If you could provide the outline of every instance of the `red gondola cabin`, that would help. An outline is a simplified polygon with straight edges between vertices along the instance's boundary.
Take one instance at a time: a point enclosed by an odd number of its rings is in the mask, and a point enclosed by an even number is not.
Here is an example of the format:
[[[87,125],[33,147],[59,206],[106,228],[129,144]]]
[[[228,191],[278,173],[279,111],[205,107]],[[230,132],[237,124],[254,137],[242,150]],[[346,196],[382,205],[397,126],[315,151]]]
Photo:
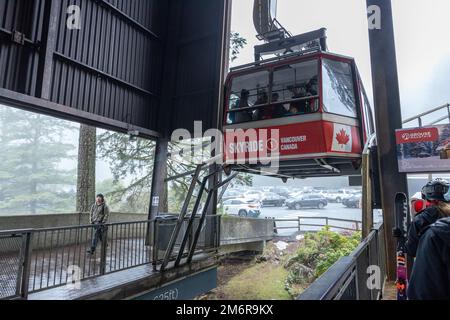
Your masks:
[[[225,162],[236,171],[241,171],[274,175],[284,178],[302,178],[319,176],[348,175],[360,174],[361,157],[365,142],[374,131],[372,113],[354,59],[326,52],[317,51],[310,53],[299,53],[235,68],[229,74],[226,83],[226,93],[224,113],[225,151]],[[278,154],[279,163],[275,172],[267,160],[274,152]]]

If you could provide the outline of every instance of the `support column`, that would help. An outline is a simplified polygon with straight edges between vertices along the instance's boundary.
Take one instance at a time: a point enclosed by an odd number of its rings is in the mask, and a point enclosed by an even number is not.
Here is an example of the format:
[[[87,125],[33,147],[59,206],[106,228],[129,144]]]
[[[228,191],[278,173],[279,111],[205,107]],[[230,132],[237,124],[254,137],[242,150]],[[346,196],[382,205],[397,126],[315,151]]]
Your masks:
[[[159,138],[156,145],[152,182],[149,215],[148,220],[154,220],[158,215],[158,214],[164,210],[164,202],[167,196],[165,187],[167,175],[168,144],[168,138]],[[153,245],[153,236],[155,228],[154,229],[155,224],[150,223],[147,230],[146,245]]]
[[[44,38],[43,40],[44,48],[41,53],[38,74],[39,78],[37,92],[38,90],[38,96],[43,99],[50,100],[51,84],[51,80],[53,69],[54,57],[53,57],[56,46],[58,27],[59,19],[62,19],[66,16],[60,17],[60,14],[62,2],[59,0],[46,1],[44,20],[44,28],[43,32]]]
[[[395,130],[402,128],[402,121],[397,66],[393,22],[391,0],[367,0],[369,20],[369,34],[372,70],[374,98],[374,104],[376,119],[378,149],[381,186],[381,194],[386,240],[387,266],[387,273],[389,280],[395,280],[396,274],[396,242],[392,233],[395,226],[394,205],[396,193],[401,192],[407,194],[407,183],[406,174],[399,173],[398,166],[396,148]]]
[[[166,194],[165,181],[167,177],[167,170],[168,148],[168,139],[164,138],[160,138],[157,142],[155,154],[155,159],[153,171],[152,186],[151,194],[150,205],[149,219],[151,220],[157,217],[158,213],[164,211],[164,202],[166,198]]]
[[[208,217],[205,223],[205,245],[209,247],[213,246],[216,236],[217,232],[220,232],[217,229],[218,226],[214,217],[217,216],[217,210],[218,190],[212,190],[220,181],[220,170],[218,172],[219,166],[215,164],[210,166],[209,173],[217,172],[210,179],[208,182],[208,187],[213,194],[211,201],[209,205],[207,213]]]

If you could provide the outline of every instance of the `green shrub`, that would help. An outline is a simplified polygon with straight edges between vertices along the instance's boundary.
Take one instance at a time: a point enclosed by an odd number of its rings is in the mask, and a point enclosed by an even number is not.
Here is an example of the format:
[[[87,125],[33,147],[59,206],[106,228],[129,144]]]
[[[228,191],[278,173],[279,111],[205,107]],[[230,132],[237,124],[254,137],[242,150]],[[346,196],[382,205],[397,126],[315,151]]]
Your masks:
[[[361,242],[361,233],[343,234],[330,231],[328,227],[317,233],[305,234],[304,244],[298,249],[296,253],[285,262],[284,266],[289,272],[286,282],[286,289],[293,295],[298,294],[298,285],[304,286],[311,283],[315,278],[319,277],[325,272],[342,257],[350,255]]]
[[[335,263],[342,257],[350,255],[357,247],[360,243],[361,239],[361,233],[355,233],[351,236],[347,236],[327,230],[322,230],[319,234],[321,244],[320,249],[320,253],[317,260],[315,262],[315,273],[316,277],[320,276],[324,273]]]

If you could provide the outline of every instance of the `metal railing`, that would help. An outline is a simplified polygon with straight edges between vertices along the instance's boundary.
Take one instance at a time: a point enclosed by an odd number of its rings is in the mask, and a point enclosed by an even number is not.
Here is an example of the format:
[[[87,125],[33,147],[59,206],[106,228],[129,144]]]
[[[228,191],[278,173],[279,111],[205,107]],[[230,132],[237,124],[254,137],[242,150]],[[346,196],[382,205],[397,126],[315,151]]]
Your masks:
[[[381,299],[386,279],[386,261],[384,231],[384,226],[381,224],[374,228],[369,235],[350,256],[342,258],[329,269],[298,297],[299,300],[377,300]],[[368,281],[370,276],[374,276],[374,281]]]
[[[442,110],[448,111],[446,115],[439,118],[440,119],[435,119],[428,124],[425,125],[435,125],[445,120],[449,120],[450,122],[450,104],[447,103],[447,104],[434,108],[423,113],[407,119],[403,121],[403,125],[417,120],[418,122],[419,127],[424,127],[423,120],[424,117]]]
[[[34,229],[0,232],[0,299],[28,298],[28,294],[70,284],[78,280],[84,280],[115,272],[153,263],[155,271],[168,247],[168,243],[177,222],[177,216],[158,217],[154,220],[116,223],[112,223],[100,226],[88,225],[40,229]],[[199,237],[196,253],[202,253],[217,250],[220,240],[220,216],[207,216],[201,228],[202,232]],[[92,248],[92,240],[98,238],[97,247],[94,252],[89,252]],[[200,219],[194,218],[194,224],[199,224]]]
[[[146,247],[146,233],[152,221],[142,221],[138,222],[116,223],[100,226],[83,226],[35,230],[31,233],[33,253],[31,256],[29,269],[30,275],[29,291],[34,292],[62,285],[67,284],[69,279],[86,279],[112,272],[118,271],[148,263],[150,262],[149,247]],[[92,254],[88,253],[92,246],[91,242],[95,236],[99,237],[97,249]]]
[[[302,232],[315,231],[310,228],[312,227],[318,227],[320,228],[329,227],[330,229],[350,231],[361,231],[362,225],[361,221],[345,219],[325,217],[298,217],[295,219],[284,219],[266,218],[274,221],[274,233],[278,234],[280,230],[292,230],[298,232]],[[285,224],[288,223],[292,223],[292,225],[282,226],[277,226],[280,224]],[[312,223],[304,222],[304,220],[314,221]],[[320,221],[324,223],[315,222]]]

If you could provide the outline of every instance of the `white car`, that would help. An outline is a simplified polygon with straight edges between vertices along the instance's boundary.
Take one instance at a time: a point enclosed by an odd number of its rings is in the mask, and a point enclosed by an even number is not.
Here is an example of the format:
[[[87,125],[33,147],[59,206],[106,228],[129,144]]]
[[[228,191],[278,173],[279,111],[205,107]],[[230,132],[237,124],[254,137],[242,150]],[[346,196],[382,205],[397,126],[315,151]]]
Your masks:
[[[331,190],[325,193],[324,196],[326,197],[328,201],[333,202],[342,203],[342,202],[345,198],[353,195],[353,192],[344,189],[342,190]]]
[[[244,198],[258,201],[260,202],[264,196],[264,193],[260,191],[249,191],[244,194]]]
[[[261,212],[261,206],[260,202],[242,199],[231,199],[223,202],[223,207],[226,214],[238,216],[243,217],[251,217],[255,218],[259,216]]]

